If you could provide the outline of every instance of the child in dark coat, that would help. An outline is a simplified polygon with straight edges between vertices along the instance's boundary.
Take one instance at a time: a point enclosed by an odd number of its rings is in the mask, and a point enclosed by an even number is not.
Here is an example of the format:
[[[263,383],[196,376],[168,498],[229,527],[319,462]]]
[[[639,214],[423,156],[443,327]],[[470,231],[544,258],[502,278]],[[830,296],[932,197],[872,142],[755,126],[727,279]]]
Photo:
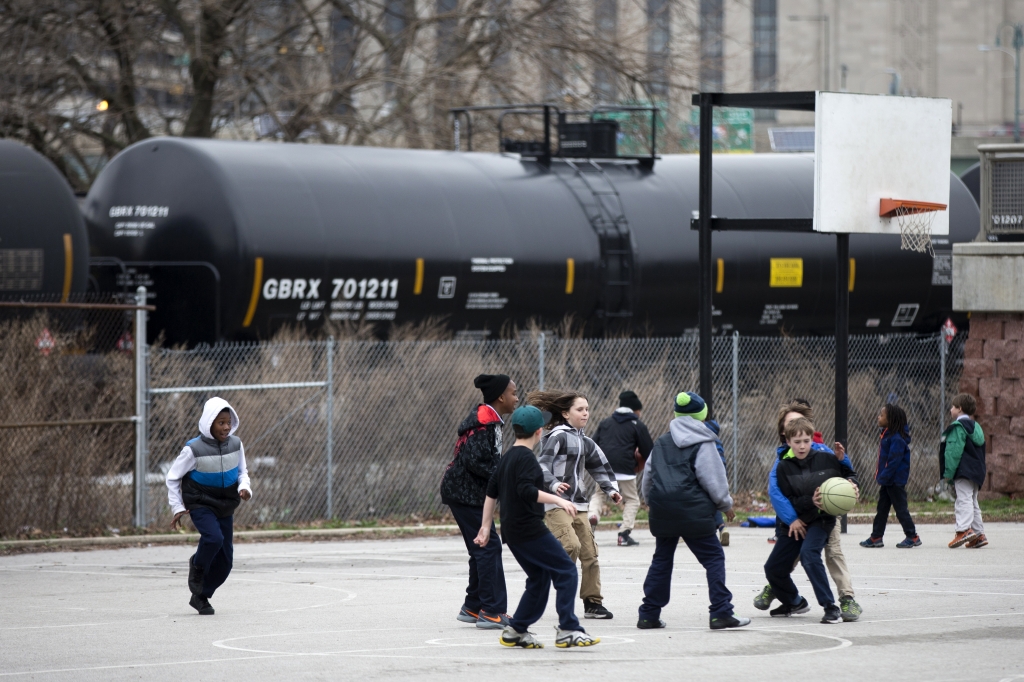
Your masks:
[[[875,548],[883,547],[883,538],[890,508],[894,508],[906,538],[895,546],[899,548],[913,548],[922,544],[909,511],[905,487],[909,477],[910,463],[910,429],[905,411],[893,404],[886,404],[879,413],[877,421],[881,434],[875,478],[879,488],[879,495],[871,537],[859,543],[864,547]]]

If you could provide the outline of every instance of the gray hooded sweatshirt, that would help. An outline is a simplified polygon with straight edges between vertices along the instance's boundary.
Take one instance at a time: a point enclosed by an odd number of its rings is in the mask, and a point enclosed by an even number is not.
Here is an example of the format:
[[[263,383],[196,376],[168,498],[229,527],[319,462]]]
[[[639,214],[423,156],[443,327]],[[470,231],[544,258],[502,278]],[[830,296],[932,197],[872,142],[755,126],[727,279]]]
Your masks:
[[[719,437],[705,424],[690,417],[676,417],[670,422],[669,429],[674,444],[681,449],[697,444],[702,444],[698,451],[694,465],[694,472],[699,484],[707,493],[718,510],[724,512],[732,508],[733,502],[730,494],[726,470],[715,445]],[[650,487],[650,476],[644,476],[642,484],[643,495],[647,499]],[[656,448],[652,455],[652,459],[659,454]]]

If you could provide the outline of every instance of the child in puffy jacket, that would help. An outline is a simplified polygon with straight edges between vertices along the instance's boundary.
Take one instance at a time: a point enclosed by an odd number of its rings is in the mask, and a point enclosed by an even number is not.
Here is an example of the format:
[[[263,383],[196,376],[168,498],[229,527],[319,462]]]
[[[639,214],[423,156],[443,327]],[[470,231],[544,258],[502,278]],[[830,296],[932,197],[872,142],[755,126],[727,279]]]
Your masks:
[[[887,523],[890,508],[894,508],[906,538],[895,546],[899,548],[913,548],[922,544],[909,511],[905,487],[909,477],[910,463],[910,429],[905,411],[893,404],[886,404],[879,413],[877,423],[881,432],[875,478],[880,490],[871,537],[861,542],[861,546],[872,548],[883,547],[883,537]]]

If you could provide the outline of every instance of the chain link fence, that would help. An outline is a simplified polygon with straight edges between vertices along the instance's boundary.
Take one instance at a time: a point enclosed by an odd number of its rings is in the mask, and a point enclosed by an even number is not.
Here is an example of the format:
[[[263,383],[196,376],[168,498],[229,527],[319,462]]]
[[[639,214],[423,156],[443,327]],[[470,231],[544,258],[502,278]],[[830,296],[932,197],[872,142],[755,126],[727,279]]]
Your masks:
[[[698,387],[697,336],[651,339],[566,339],[533,332],[516,340],[375,341],[341,340],[222,344],[190,350],[151,348],[148,353],[148,409],[141,409],[148,430],[141,448],[144,476],[133,476],[136,456],[131,316],[126,310],[108,311],[106,326],[86,324],[79,312],[38,310],[0,321],[0,406],[8,445],[0,457],[0,533],[9,537],[30,528],[84,532],[136,522],[161,527],[170,519],[163,476],[187,440],[195,436],[204,401],[218,394],[237,409],[255,496],[237,512],[240,525],[298,524],[333,519],[355,522],[397,517],[427,520],[446,514],[439,498],[439,480],[451,456],[457,428],[480,399],[471,382],[479,372],[510,374],[522,398],[537,388],[578,390],[590,397],[592,430],[617,407],[618,392],[631,388],[645,401],[644,419],[655,437],[667,429],[674,394]],[[763,494],[778,442],[775,426],[778,405],[795,397],[813,404],[818,428],[831,439],[834,413],[833,338],[747,337],[733,334],[713,340],[714,404],[734,492]],[[947,346],[938,336],[891,335],[850,337],[849,452],[869,497],[877,493],[873,481],[877,449],[876,412],[889,399],[907,410],[913,433],[910,496],[928,497],[937,479],[937,444],[962,367],[964,334]],[[55,341],[48,354],[37,342],[46,328]],[[132,489],[137,479],[142,502],[136,514]]]

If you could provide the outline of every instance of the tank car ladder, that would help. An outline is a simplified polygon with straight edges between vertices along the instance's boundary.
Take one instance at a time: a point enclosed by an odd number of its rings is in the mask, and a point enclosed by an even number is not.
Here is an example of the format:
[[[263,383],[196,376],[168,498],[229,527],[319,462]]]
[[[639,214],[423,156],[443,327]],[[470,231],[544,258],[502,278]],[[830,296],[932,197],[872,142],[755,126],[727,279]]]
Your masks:
[[[572,170],[572,174],[558,173],[560,177],[578,200],[599,239],[600,265],[603,282],[601,301],[597,313],[602,318],[630,318],[633,314],[634,278],[634,252],[630,227],[622,206],[621,198],[602,166],[591,159],[574,161],[563,157],[562,161]]]

